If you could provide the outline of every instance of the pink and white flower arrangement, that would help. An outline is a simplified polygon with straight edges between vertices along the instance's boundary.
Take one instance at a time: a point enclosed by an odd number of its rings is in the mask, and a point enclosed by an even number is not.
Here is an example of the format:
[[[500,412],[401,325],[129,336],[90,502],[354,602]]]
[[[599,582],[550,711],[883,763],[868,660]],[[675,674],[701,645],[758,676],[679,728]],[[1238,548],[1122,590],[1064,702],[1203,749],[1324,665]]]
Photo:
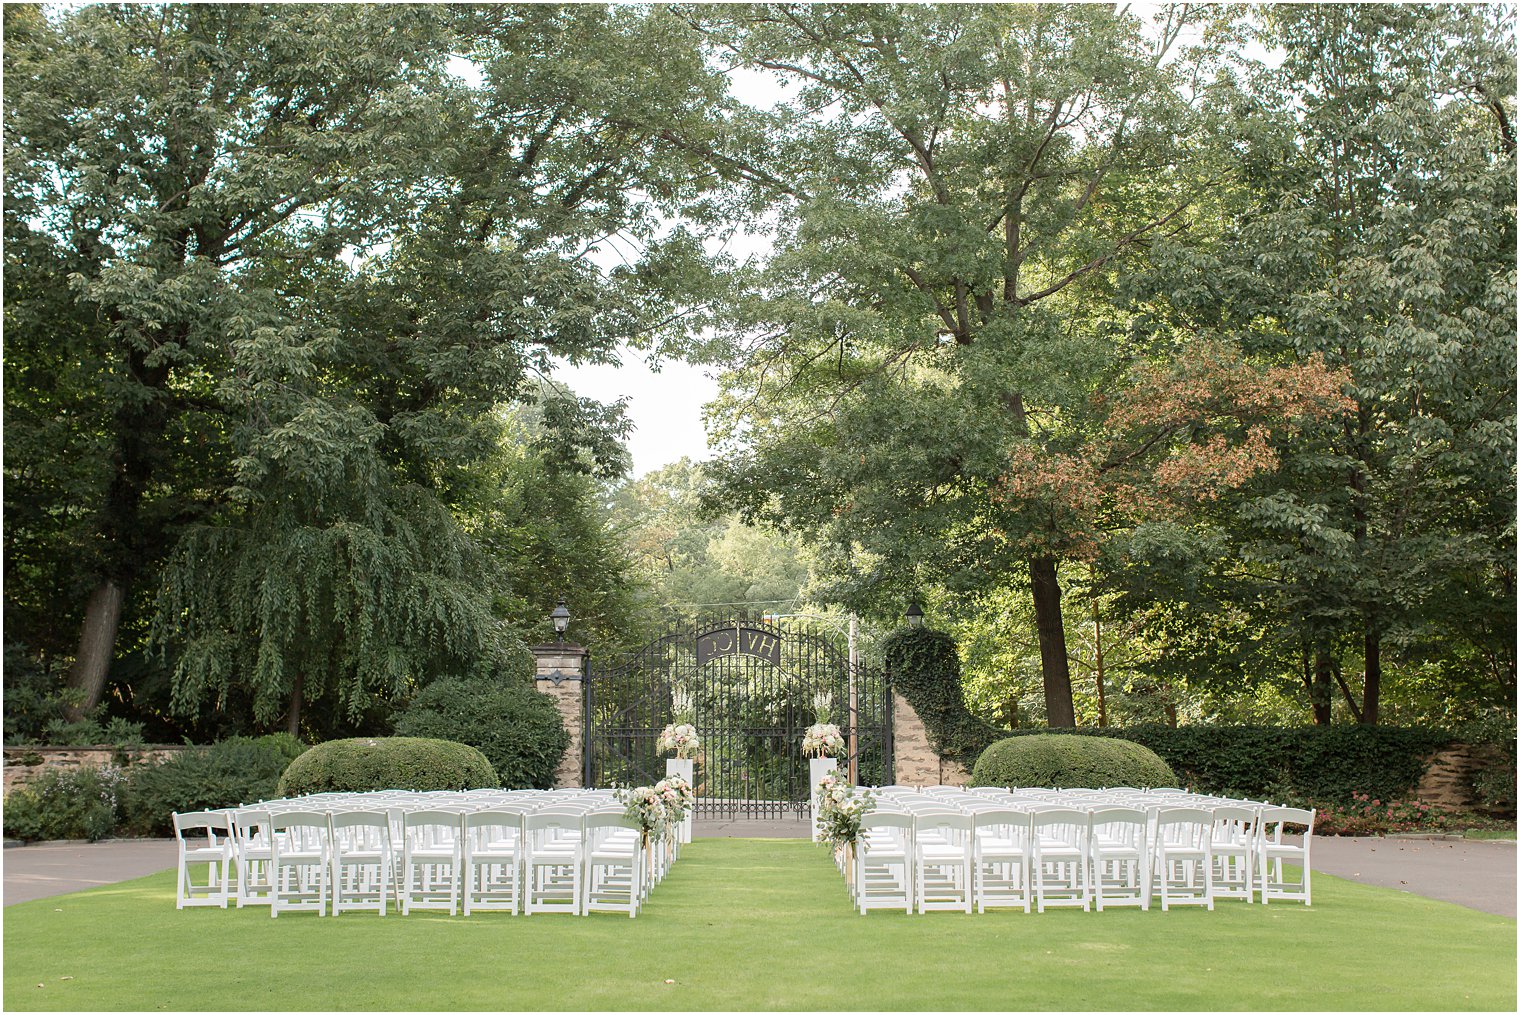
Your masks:
[[[868,790],[852,786],[838,772],[830,772],[819,781],[817,821],[821,838],[837,846],[855,843],[859,836],[862,817],[875,808],[874,795]]]
[[[666,806],[670,824],[680,823],[695,804],[695,792],[691,785],[680,775],[672,774],[656,783],[654,788],[660,795]]]
[[[663,838],[669,822],[669,812],[663,793],[654,787],[640,786],[629,789],[619,789],[616,794],[617,799],[625,805],[625,816],[633,820],[640,828],[646,840],[653,841]]]
[[[845,751],[845,741],[838,726],[831,723],[820,723],[809,727],[805,732],[802,746],[804,754],[810,757],[837,757]]]
[[[657,739],[656,750],[662,753],[673,751],[678,759],[689,759],[695,757],[701,743],[694,726],[688,723],[667,725]]]

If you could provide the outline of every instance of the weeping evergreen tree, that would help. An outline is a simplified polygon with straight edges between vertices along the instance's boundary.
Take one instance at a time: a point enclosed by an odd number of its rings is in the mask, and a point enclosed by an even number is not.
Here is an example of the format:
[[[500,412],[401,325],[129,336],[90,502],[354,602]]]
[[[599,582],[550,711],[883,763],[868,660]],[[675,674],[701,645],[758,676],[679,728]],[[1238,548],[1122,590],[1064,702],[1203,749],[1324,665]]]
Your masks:
[[[234,522],[190,529],[168,561],[159,600],[158,635],[176,657],[174,704],[191,712],[209,700],[220,709],[237,686],[250,693],[257,721],[272,724],[281,714],[290,733],[300,732],[303,702],[324,703],[339,722],[356,720],[378,701],[395,698],[442,674],[527,678],[529,663],[521,643],[493,613],[491,591],[506,581],[499,565],[466,534],[451,513],[430,490],[392,478],[380,455],[381,430],[361,411],[338,411],[316,402],[297,427],[285,428],[273,442],[280,449],[264,489],[277,493],[251,503]]]

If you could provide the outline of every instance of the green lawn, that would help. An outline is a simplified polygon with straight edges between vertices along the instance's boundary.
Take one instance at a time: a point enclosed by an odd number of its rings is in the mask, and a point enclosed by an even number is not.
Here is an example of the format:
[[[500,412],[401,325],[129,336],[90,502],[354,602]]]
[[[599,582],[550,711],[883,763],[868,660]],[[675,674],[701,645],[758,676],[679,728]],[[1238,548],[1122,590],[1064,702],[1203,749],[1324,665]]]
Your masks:
[[[1473,828],[1465,830],[1463,834],[1466,839],[1498,840],[1516,840],[1516,829],[1504,828]]]
[[[796,840],[697,840],[638,917],[480,914],[469,917],[286,914],[272,921],[264,908],[175,910],[170,874],[6,908],[4,915],[4,1004],[9,1010],[32,1009],[1287,1009],[1515,1009],[1516,921],[1410,895],[1315,875],[1315,905],[1222,903],[1214,913],[1199,910],[956,914],[856,916],[825,850]]]

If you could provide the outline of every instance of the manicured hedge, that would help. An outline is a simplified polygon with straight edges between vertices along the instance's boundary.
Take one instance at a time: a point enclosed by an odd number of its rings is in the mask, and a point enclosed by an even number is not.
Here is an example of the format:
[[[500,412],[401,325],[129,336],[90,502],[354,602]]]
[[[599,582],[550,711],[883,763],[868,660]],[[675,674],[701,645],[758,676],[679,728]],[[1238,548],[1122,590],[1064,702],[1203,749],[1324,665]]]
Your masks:
[[[475,747],[443,740],[404,737],[341,739],[319,744],[291,762],[279,781],[279,791],[284,797],[319,792],[370,792],[387,789],[431,791],[498,787],[499,782],[489,761]]]
[[[401,736],[438,738],[468,744],[480,750],[493,766],[501,785],[508,788],[552,788],[555,771],[571,740],[553,700],[524,683],[458,679],[443,679],[426,686],[393,720],[394,731]]]
[[[1182,726],[1149,725],[1085,732],[1121,737],[1147,746],[1168,762],[1184,781],[1197,790],[1254,798],[1301,799],[1349,803],[1355,792],[1382,799],[1398,799],[1413,793],[1423,775],[1428,756],[1452,740],[1450,733],[1426,728],[1349,725],[1289,727],[1196,725]]]
[[[1064,732],[1069,735],[1125,739],[1150,748],[1177,773],[1179,784],[1203,792],[1282,801],[1299,800],[1350,803],[1355,792],[1393,801],[1413,794],[1424,772],[1427,757],[1453,740],[1449,733],[1431,729],[1349,725],[1322,727],[1190,725],[1173,728],[1165,725],[1144,725],[1103,729],[1081,728]],[[1049,734],[1047,730],[1008,731],[1009,736],[1024,738]]]
[[[1146,788],[1176,785],[1176,776],[1170,767],[1152,751],[1136,743],[1114,738],[1097,738],[1057,734],[1009,737],[994,743],[981,753],[972,773],[972,786],[1090,788],[1121,786]]]

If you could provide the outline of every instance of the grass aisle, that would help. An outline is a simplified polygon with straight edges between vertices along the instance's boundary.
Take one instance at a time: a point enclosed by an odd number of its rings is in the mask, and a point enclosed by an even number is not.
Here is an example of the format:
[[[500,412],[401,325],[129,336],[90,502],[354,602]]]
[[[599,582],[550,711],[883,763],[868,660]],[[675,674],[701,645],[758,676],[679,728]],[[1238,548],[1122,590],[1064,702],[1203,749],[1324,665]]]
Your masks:
[[[1316,875],[1315,906],[1221,903],[1217,910],[1132,911],[905,915],[881,912],[857,917],[824,849],[796,840],[697,840],[638,917],[480,914],[470,917],[288,914],[272,921],[264,908],[174,910],[171,874],[9,907],[4,920],[4,1000],[6,1009],[869,1009],[1515,1009],[1516,921],[1396,892]]]

